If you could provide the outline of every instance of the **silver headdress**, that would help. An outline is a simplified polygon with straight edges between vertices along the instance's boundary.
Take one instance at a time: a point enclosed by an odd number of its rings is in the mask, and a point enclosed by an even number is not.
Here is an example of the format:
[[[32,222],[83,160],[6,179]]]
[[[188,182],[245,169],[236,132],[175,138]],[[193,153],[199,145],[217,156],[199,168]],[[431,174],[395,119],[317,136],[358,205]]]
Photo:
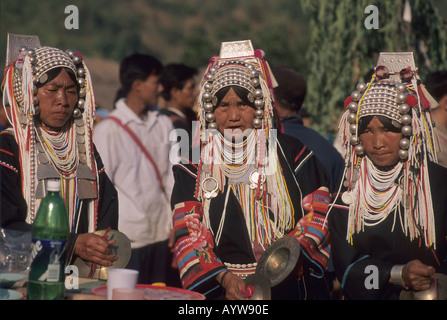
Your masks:
[[[9,121],[18,144],[21,155],[21,170],[23,182],[22,191],[29,208],[27,221],[32,222],[41,199],[45,194],[45,179],[63,179],[64,183],[77,184],[65,189],[78,192],[72,197],[79,199],[97,199],[96,183],[96,168],[95,161],[92,157],[93,146],[92,133],[95,107],[95,103],[90,74],[80,54],[72,50],[63,51],[56,48],[41,46],[39,40],[36,36],[25,36],[8,34],[8,43],[7,66],[2,80],[3,100],[4,105],[10,106],[10,111]],[[44,84],[48,79],[48,72],[56,68],[68,68],[74,73],[79,88],[77,104],[73,112],[73,118],[58,135],[51,134],[42,129],[36,122],[40,110],[37,95],[39,84]],[[72,226],[76,225],[76,209],[77,203],[67,204]],[[58,143],[68,143],[68,148],[53,147],[52,139],[60,139]],[[95,215],[91,215],[90,230],[94,230]],[[31,45],[28,47],[22,46],[18,49],[18,44]]]
[[[433,245],[435,241],[434,232],[433,211],[429,189],[427,162],[431,161],[436,162],[436,139],[431,120],[430,109],[437,107],[437,103],[424,88],[415,65],[412,53],[381,53],[370,82],[357,84],[355,91],[346,99],[345,104],[346,110],[339,127],[339,138],[345,150],[345,161],[346,165],[345,176],[343,183],[348,190],[342,195],[342,200],[350,206],[350,216],[347,239],[350,240],[353,233],[362,231],[364,225],[368,225],[367,219],[372,219],[384,214],[384,217],[402,204],[404,208],[402,229],[409,234],[410,238],[423,237],[427,246]],[[380,115],[391,119],[394,126],[401,129],[402,136],[399,153],[401,163],[393,169],[400,178],[399,186],[394,185],[394,178],[390,173],[390,182],[389,189],[393,196],[393,202],[389,202],[387,206],[379,200],[379,195],[373,196],[374,191],[360,189],[366,185],[365,168],[377,170],[366,157],[358,135],[358,125],[361,118],[370,115]],[[378,206],[372,205],[364,198],[366,194],[373,203]],[[415,228],[415,224],[421,228]]]
[[[271,128],[273,115],[274,102],[272,98],[272,88],[277,85],[276,81],[273,76],[267,63],[264,59],[264,53],[260,50],[254,50],[250,40],[245,41],[225,42],[222,45],[220,55],[212,58],[201,84],[201,90],[199,95],[198,114],[202,129],[216,129],[215,120],[213,111],[217,101],[215,94],[221,89],[225,87],[234,85],[242,87],[249,91],[248,100],[254,103],[256,109],[255,118],[253,123],[254,129]]]

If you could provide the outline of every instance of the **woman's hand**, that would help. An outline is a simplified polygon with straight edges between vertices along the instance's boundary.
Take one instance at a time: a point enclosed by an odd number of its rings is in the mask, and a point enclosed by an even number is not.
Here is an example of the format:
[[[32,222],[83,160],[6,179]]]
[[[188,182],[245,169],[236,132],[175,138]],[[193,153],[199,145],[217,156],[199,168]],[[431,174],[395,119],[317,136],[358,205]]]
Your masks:
[[[223,275],[228,271],[222,271],[217,277],[217,279],[225,290],[226,298],[229,300],[249,300],[239,293],[245,292],[246,288],[245,287],[245,282],[238,276],[229,271],[224,277]]]
[[[429,289],[431,285],[431,278],[434,274],[434,269],[432,266],[428,266],[424,264],[419,260],[416,259],[411,261],[404,265],[402,272],[402,277],[404,284],[412,290],[416,291],[425,290]]]
[[[112,265],[112,262],[116,260],[118,256],[110,254],[109,246],[114,244],[117,240],[112,240],[108,241],[103,239],[99,236],[95,234],[91,233],[85,233],[78,236],[76,244],[74,253],[78,256],[85,260],[93,262],[99,265],[106,266]]]

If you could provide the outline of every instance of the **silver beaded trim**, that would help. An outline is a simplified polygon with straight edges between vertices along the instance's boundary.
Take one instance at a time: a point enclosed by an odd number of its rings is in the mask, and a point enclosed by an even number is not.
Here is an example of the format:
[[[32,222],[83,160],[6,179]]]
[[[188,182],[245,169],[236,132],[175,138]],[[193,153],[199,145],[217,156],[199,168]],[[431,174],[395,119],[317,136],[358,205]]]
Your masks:
[[[359,113],[359,118],[370,115],[383,115],[396,121],[400,122],[401,118],[401,115],[398,109],[398,105],[396,101],[397,91],[396,86],[391,86],[384,84],[378,84],[371,87],[365,95],[361,103]]]
[[[362,117],[373,115],[379,115],[387,117],[401,125],[401,131],[404,137],[400,140],[400,145],[399,156],[401,160],[408,160],[408,150],[410,143],[409,137],[412,135],[412,130],[411,121],[412,123],[411,109],[406,102],[409,92],[405,84],[395,81],[386,80],[373,83],[369,87],[364,83],[360,83],[356,86],[356,90],[351,95],[352,100],[347,107],[350,112],[347,117],[351,134],[350,143],[354,148],[354,152],[359,156],[364,156],[364,149],[360,142],[358,135],[358,120]]]
[[[81,57],[73,50],[63,51],[59,49],[50,47],[41,47],[34,49],[28,49],[25,47],[20,48],[20,56],[24,57],[29,55],[33,75],[34,110],[36,115],[38,112],[38,100],[36,96],[37,92],[36,84],[46,82],[47,78],[46,73],[54,68],[65,67],[71,69],[74,73],[80,88],[79,93],[79,97],[77,107],[74,111],[74,117],[77,118],[81,117],[84,108],[86,92],[85,86],[86,84],[85,76],[86,74]],[[22,63],[16,65],[16,69],[13,80],[14,81],[13,88],[15,99],[20,105],[25,97],[22,91],[22,71],[21,73]],[[26,117],[21,115],[21,121],[26,124]]]
[[[238,276],[243,279],[256,272],[257,263],[241,264],[233,264],[225,262],[224,261],[224,265],[234,274]]]
[[[62,67],[66,67],[72,70],[76,75],[76,67],[72,57],[71,57],[65,52],[61,50],[55,48],[47,47],[36,48],[34,55],[31,49],[29,52],[30,60],[33,66],[34,79],[35,83],[39,81],[44,82],[46,81],[41,81],[41,77],[46,73],[51,70],[55,68]]]
[[[218,91],[225,87],[234,85],[242,87],[249,91],[248,97],[249,101],[253,102],[256,109],[255,116],[253,123],[254,128],[261,128],[264,115],[264,100],[260,80],[261,73],[257,70],[255,66],[240,59],[232,59],[230,60],[223,60],[219,61],[218,65],[210,68],[208,73],[205,76],[205,80],[203,87],[205,91],[202,96],[202,101],[205,112],[205,120],[207,121],[209,129],[216,129],[214,109],[217,103],[217,99],[215,95]]]

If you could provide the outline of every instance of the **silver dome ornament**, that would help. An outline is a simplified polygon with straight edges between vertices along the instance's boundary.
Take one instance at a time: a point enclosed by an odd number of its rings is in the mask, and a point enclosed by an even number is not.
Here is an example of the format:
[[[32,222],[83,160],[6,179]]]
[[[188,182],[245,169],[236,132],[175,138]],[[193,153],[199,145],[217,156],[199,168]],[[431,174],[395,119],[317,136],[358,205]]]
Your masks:
[[[71,49],[67,49],[65,52],[71,57],[73,58],[74,57],[76,53],[75,51]]]
[[[212,81],[213,79],[213,74],[209,73],[205,76],[208,81]]]
[[[263,108],[264,102],[263,104],[263,100],[259,99],[256,99],[254,102],[254,104],[255,108],[259,109]]]
[[[73,57],[73,62],[77,65],[82,63],[82,58],[80,56],[76,55]]]
[[[206,104],[205,102],[203,109],[204,107],[205,112],[211,112],[213,111],[213,107],[212,103],[208,102]]]
[[[360,142],[359,138],[357,137],[359,136],[351,136],[350,139],[350,144],[354,146],[358,145]]]
[[[349,113],[347,117],[347,119],[348,123],[353,124],[357,123],[356,122],[356,119],[357,117],[355,113]]]
[[[73,111],[73,117],[75,118],[79,118],[82,114],[81,110],[79,108],[75,108]]]
[[[81,88],[84,88],[85,86],[85,79],[83,78],[78,78],[77,80],[79,85],[80,85]]]
[[[408,104],[404,103],[400,105],[399,108],[399,112],[402,114],[408,114],[410,110],[410,108]]]
[[[399,143],[400,148],[405,150],[409,149],[410,144],[410,140],[406,138],[402,138]]]
[[[211,91],[213,86],[212,85],[210,82],[206,82],[208,83],[205,83],[204,88],[207,92],[210,92]]]
[[[206,101],[211,101],[212,95],[211,97],[211,93],[207,92],[205,92],[204,94],[203,92],[202,98]]]
[[[361,82],[357,84],[356,89],[357,91],[362,92],[366,89],[367,85],[365,83]]]
[[[211,67],[209,70],[209,74],[213,74],[218,70],[214,67]]]
[[[360,100],[361,96],[362,96],[360,92],[356,91],[354,91],[353,93],[352,91],[351,97],[354,102],[356,102]]]
[[[349,125],[349,129],[351,133],[351,134],[355,134],[357,131],[357,126],[358,128],[357,124],[353,123]]]
[[[212,130],[216,130],[217,128],[217,124],[214,122],[210,122],[210,124],[209,122],[207,126],[208,128],[208,129]]]
[[[35,105],[34,110],[34,115],[39,115],[40,113],[40,107],[37,105]]]
[[[260,82],[258,78],[253,78],[252,80],[251,78],[251,83],[253,87],[258,87],[260,84]]]
[[[405,93],[399,93],[398,95],[397,93],[396,99],[397,103],[404,103],[406,101],[406,97],[407,97]]]
[[[81,77],[85,77],[85,69],[83,68],[78,68],[77,73],[78,76]]]
[[[85,88],[81,88],[79,92],[79,97],[82,98],[86,96],[86,90]]]
[[[261,89],[256,89],[253,94],[254,94],[255,98],[259,98],[258,99],[263,97],[263,94]]]
[[[258,129],[262,127],[262,119],[255,118],[253,121],[253,127],[256,129]]]
[[[408,90],[407,89],[406,85],[402,83],[398,83],[396,86],[397,91],[400,93],[404,93]]]
[[[407,160],[408,158],[408,151],[406,150],[400,149],[398,152],[399,158],[402,160]]]
[[[364,154],[364,147],[360,144],[356,145],[354,148],[354,152],[359,156],[363,156]]]
[[[350,110],[352,112],[357,112],[358,108],[358,104],[355,102],[350,102],[347,107],[349,111]]]
[[[85,104],[85,100],[83,99],[79,99],[78,102],[78,108],[83,109],[84,109]]]
[[[406,114],[402,115],[401,119],[401,123],[404,125],[409,125],[411,123],[412,119],[412,118],[409,114]]]
[[[210,122],[214,122],[215,121],[215,117],[214,113],[213,113],[209,112],[211,113],[206,113],[205,116],[206,121]]]
[[[257,109],[256,111],[255,109],[255,114],[256,118],[263,118],[264,116],[264,110],[262,109]]]
[[[410,136],[412,133],[412,127],[408,125],[406,125],[402,127],[401,132],[404,136]]]

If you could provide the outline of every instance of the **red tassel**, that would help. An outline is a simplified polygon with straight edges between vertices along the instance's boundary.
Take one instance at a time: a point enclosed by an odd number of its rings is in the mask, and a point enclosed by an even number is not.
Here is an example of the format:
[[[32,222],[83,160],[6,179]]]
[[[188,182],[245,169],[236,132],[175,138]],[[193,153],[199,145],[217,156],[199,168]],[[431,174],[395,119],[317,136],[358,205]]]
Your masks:
[[[421,84],[418,84],[417,88],[421,103],[423,109],[425,110],[429,110],[430,108],[430,104],[429,102],[425,96],[421,87]]]
[[[30,149],[30,143],[31,131],[30,133],[31,128],[30,127],[32,126],[28,126],[26,135],[26,139],[25,150],[28,152]]]

